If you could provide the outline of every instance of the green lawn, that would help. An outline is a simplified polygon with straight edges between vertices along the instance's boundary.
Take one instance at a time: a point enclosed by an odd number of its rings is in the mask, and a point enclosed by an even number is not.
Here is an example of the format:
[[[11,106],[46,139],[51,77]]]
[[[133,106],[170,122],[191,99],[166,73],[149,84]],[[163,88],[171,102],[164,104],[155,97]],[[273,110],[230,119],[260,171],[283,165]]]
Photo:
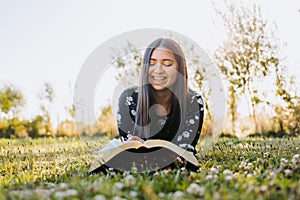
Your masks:
[[[219,139],[205,145],[198,145],[199,153],[198,159],[201,165],[201,172],[197,173],[187,171],[183,168],[171,171],[165,170],[152,174],[116,173],[90,175],[86,174],[90,165],[95,159],[96,155],[95,151],[101,148],[108,140],[100,137],[98,138],[83,139],[75,138],[5,139],[0,139],[0,199],[106,199],[239,199],[300,199],[300,139],[295,138],[275,139],[249,139],[245,140],[231,139]]]

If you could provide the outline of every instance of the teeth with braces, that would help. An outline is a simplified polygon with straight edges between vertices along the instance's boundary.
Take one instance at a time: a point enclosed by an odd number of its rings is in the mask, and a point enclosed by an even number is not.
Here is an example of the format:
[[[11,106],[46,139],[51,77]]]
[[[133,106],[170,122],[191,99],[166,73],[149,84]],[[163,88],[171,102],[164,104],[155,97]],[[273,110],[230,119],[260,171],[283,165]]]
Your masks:
[[[166,79],[166,77],[154,77],[152,78],[156,81],[161,81]]]

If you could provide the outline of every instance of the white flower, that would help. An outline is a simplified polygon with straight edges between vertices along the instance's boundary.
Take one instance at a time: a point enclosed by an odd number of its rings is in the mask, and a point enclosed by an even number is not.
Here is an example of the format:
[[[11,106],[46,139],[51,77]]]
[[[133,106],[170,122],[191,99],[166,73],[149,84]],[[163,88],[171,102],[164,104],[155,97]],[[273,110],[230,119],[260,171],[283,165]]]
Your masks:
[[[184,167],[181,167],[180,170],[182,172],[186,172],[188,170]],[[181,160],[181,159],[180,158],[180,160]]]
[[[283,164],[287,164],[288,163],[287,159],[283,158],[282,157],[280,161],[282,165]]]
[[[242,161],[239,166],[240,169],[245,169],[247,165],[248,164],[244,161]]]
[[[198,120],[199,118],[198,114],[197,116],[196,114],[195,119]]]
[[[124,186],[124,184],[120,182],[116,182],[113,186],[113,191],[116,193],[120,192]]]
[[[228,169],[225,169],[223,172],[224,175],[232,175],[232,171]]]
[[[192,96],[191,100],[191,104],[192,103],[196,96]]]
[[[286,177],[291,177],[292,175],[292,171],[290,169],[287,169],[285,170],[284,171]]]
[[[181,141],[182,140],[182,136],[180,134],[177,139],[177,141]]]
[[[127,200],[119,196],[116,196],[111,199],[113,200]]]
[[[59,199],[62,199],[69,196],[76,196],[78,194],[77,190],[71,189],[69,190],[63,191],[59,191],[55,192],[55,195],[54,196]]]
[[[129,195],[131,196],[129,197],[137,197],[138,195],[139,194],[135,191],[130,191]]]
[[[131,102],[127,100],[126,99],[125,105],[128,106],[126,105],[131,105]]]
[[[159,119],[158,122],[159,125],[162,126],[165,124],[166,120],[162,119]]]
[[[134,116],[136,116],[136,111],[135,110],[131,110],[131,114]]]
[[[214,167],[213,166],[210,170],[211,174],[214,175],[218,174],[218,170]]]
[[[295,154],[293,157],[293,159],[300,160],[300,154]]]
[[[60,183],[59,186],[60,189],[67,189],[68,185],[65,183]]]
[[[269,173],[271,177],[275,177],[276,175],[277,174],[273,171],[272,171]]]
[[[161,198],[165,197],[165,193],[161,192],[157,195]]]
[[[253,164],[252,163],[248,163],[245,169],[247,170],[251,170],[253,168]]]
[[[270,154],[270,152],[265,152],[264,155],[266,157],[268,157]]]
[[[193,183],[186,189],[188,190],[186,190],[188,194],[196,194],[200,196],[203,196],[205,192],[205,188],[204,187],[200,187],[198,184],[194,183]]]
[[[135,184],[136,183],[136,179],[131,175],[127,175],[124,179],[126,186],[131,186]]]
[[[226,177],[225,175],[225,180],[228,181],[229,181],[233,178],[232,177],[231,175],[227,175]]]
[[[300,154],[295,154],[292,159],[292,162],[294,166],[300,165]]]
[[[121,114],[118,113],[117,116],[117,121],[119,121],[120,123],[121,119]]]
[[[268,188],[268,186],[264,185],[260,187],[260,191],[262,192],[266,192]]]
[[[213,175],[210,174],[206,176],[206,180],[208,180],[213,179]]]
[[[95,196],[94,196],[93,200],[106,200],[106,197],[100,194]]]
[[[131,103],[133,99],[132,97],[126,97],[126,105],[131,105]]]
[[[254,175],[250,174],[246,174],[248,175],[245,177],[250,178]]]
[[[182,133],[183,137],[184,137],[188,138],[190,135],[191,134],[187,131],[185,131]]]
[[[237,172],[233,174],[232,177],[234,178],[238,178],[239,173]]]
[[[235,143],[232,142],[228,142],[225,144],[229,145],[233,145]]]
[[[194,124],[196,122],[192,119],[190,119],[189,122],[190,124]]]
[[[203,102],[201,98],[200,98],[196,101],[201,105],[203,105]]]
[[[175,193],[174,191],[173,198],[177,199],[181,199],[183,197],[184,193],[181,191],[176,191]]]

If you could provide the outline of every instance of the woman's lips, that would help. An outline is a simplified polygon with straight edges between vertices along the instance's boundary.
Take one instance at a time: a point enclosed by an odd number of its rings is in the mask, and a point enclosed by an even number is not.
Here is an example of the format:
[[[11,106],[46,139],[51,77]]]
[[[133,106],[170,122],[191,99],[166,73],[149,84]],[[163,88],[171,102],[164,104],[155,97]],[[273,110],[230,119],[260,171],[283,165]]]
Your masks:
[[[167,78],[167,77],[153,76],[152,75],[152,79],[157,82],[161,82],[166,80]]]

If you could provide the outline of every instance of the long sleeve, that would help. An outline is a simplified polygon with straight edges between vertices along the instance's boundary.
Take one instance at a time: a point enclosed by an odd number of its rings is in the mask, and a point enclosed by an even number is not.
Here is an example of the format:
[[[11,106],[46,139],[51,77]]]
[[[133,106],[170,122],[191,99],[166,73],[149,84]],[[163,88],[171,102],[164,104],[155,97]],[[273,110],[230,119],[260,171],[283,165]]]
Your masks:
[[[203,100],[200,94],[198,93],[193,93],[191,97],[187,111],[187,113],[183,130],[177,135],[176,142],[180,147],[189,151],[196,153],[195,147],[198,141],[200,136],[203,123],[204,113],[204,107]]]
[[[117,119],[118,129],[119,135],[122,141],[126,141],[130,137],[133,135],[134,125],[135,121],[136,107],[136,99],[138,99],[134,97],[138,96],[133,94],[137,94],[137,92],[136,88],[129,88],[122,93],[119,98],[118,106]]]

